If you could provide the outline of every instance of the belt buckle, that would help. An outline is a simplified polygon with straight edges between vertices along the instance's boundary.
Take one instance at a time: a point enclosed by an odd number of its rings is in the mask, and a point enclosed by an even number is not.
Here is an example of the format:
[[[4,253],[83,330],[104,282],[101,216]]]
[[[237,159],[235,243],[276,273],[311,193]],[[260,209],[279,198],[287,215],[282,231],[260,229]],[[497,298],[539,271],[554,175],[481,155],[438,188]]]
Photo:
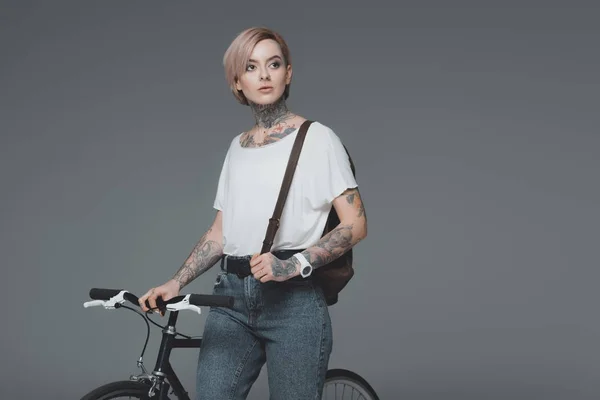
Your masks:
[[[234,271],[236,272],[231,271],[228,266],[228,260],[229,256],[225,255],[223,258],[222,270],[227,273],[233,273],[237,276],[241,278],[239,271]]]
[[[246,275],[244,275],[242,270],[239,265],[238,263],[238,266],[237,266],[235,274],[241,279],[245,278]]]
[[[236,275],[240,279],[244,278],[249,275],[243,273],[243,271],[238,267],[240,266],[230,269],[228,265],[228,260],[229,256],[228,255],[224,255],[222,261],[221,268],[224,272]]]

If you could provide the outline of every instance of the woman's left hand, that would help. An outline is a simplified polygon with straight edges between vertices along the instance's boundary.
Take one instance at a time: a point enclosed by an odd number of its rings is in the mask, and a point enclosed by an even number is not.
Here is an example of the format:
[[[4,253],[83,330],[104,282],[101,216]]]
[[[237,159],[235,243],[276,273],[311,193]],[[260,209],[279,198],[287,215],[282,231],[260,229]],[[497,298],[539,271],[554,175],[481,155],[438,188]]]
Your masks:
[[[250,261],[251,272],[256,279],[262,282],[275,281],[282,282],[298,275],[299,275],[299,262],[293,257],[286,260],[282,260],[276,257],[270,252],[261,255],[259,254],[254,254]]]

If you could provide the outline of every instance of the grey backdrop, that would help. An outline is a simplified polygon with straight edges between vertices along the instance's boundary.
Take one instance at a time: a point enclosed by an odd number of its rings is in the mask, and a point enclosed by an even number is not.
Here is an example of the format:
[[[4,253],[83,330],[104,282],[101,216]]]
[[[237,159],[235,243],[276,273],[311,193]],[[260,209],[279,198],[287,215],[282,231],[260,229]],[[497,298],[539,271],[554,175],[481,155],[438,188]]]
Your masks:
[[[539,6],[501,2],[402,2],[387,4],[252,2],[218,5],[214,2],[0,2],[1,240],[3,324],[2,322],[1,399],[76,399],[94,386],[134,374],[146,327],[140,317],[130,312],[82,308],[90,287],[122,287],[139,294],[171,277],[213,219],[212,205],[219,171],[229,140],[253,123],[249,108],[236,104],[225,83],[221,63],[223,52],[238,32],[252,25],[266,25],[280,31],[290,43],[295,71],[289,104],[293,111],[331,126],[340,136],[354,158],[369,220],[369,237],[355,248],[358,273],[331,312],[335,327],[335,345],[330,366],[352,369],[368,379],[384,399],[565,399],[596,399],[600,394],[600,317],[597,313],[600,139],[598,129],[599,9],[589,3],[549,2]],[[174,367],[193,394],[196,351],[174,351]],[[199,336],[206,315],[181,314],[182,332]],[[211,291],[216,267],[186,289],[185,293]],[[249,398],[266,399],[266,374],[264,369]],[[154,328],[145,363],[152,368],[160,331]]]

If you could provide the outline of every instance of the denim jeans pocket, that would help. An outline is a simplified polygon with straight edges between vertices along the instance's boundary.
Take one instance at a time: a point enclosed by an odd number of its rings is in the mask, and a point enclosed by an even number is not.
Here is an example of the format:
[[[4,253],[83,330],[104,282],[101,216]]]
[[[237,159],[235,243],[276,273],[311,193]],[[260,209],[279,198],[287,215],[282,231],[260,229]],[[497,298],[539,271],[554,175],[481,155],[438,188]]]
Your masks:
[[[325,303],[323,296],[323,294],[318,285],[314,280],[310,279],[304,279],[302,280],[290,280],[279,282],[279,288],[285,292],[291,293],[295,293],[294,297],[306,299],[310,299],[314,302],[320,307],[323,307]]]

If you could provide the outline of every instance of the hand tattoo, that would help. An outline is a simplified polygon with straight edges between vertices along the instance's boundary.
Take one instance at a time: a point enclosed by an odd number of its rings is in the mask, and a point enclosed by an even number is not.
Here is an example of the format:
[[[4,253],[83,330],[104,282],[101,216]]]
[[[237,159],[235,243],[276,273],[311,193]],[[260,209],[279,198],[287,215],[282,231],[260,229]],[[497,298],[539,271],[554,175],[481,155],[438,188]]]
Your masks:
[[[295,257],[285,260],[278,259],[277,257],[273,256],[274,260],[272,267],[272,272],[274,277],[290,277],[295,273],[297,269],[298,261]]]
[[[211,240],[207,240],[208,235],[212,230],[212,228],[205,233],[196,245],[187,259],[174,276],[173,279],[178,282],[180,289],[192,281],[200,275],[212,267],[221,257],[223,253],[223,248],[218,242]]]

